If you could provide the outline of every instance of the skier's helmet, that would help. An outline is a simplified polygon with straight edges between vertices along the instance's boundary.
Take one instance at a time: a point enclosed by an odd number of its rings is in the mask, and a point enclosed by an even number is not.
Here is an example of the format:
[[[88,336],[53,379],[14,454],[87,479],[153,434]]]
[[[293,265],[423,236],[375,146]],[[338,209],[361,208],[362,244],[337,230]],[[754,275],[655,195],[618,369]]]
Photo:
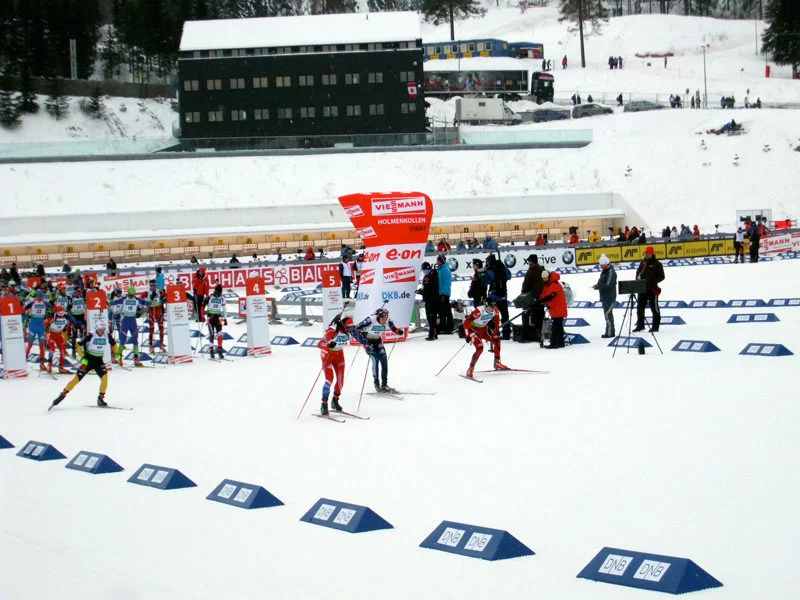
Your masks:
[[[95,333],[99,336],[103,336],[106,334],[107,330],[107,326],[105,322],[103,321],[99,321],[95,326]]]
[[[389,315],[389,311],[383,308],[379,308],[375,313],[376,318],[378,319],[387,318]]]
[[[136,289],[134,286],[130,286],[128,289],[128,294],[132,296],[134,296],[136,293]]]
[[[341,320],[341,324],[342,328],[346,331],[350,329],[354,324],[352,318],[348,317],[345,317],[345,318]]]
[[[492,298],[487,298],[484,303],[484,305],[488,308],[496,308],[497,304],[496,305],[496,300]]]
[[[63,315],[66,311],[65,312],[65,307],[61,305],[59,305],[54,307],[54,313],[59,316]]]
[[[214,289],[214,293],[218,295],[221,295],[223,291],[222,285],[221,284],[217,284]]]

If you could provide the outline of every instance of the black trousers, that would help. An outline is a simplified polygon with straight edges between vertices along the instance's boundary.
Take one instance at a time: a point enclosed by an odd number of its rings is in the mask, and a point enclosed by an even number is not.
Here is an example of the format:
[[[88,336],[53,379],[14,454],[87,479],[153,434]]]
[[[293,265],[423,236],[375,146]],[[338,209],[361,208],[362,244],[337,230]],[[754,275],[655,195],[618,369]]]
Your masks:
[[[341,288],[342,298],[350,298],[351,290],[351,277],[346,276],[342,276],[341,281],[342,286]]]
[[[448,334],[452,333],[454,329],[454,325],[452,311],[450,303],[450,296],[444,295],[439,295],[439,323],[440,333]]]
[[[504,324],[502,328],[502,340],[511,340],[511,333],[512,325],[509,321],[508,301],[504,299],[502,300],[497,300],[496,303],[500,313],[501,321]]]
[[[523,340],[527,342],[532,341],[541,341],[542,326],[544,321],[544,307],[541,303],[536,303],[525,311],[522,316],[522,334]]]
[[[659,305],[657,296],[652,292],[646,292],[648,293],[638,295],[637,302],[637,320],[636,329],[643,329],[645,325],[645,310],[647,305],[649,304],[651,309],[653,319],[652,322],[652,328],[657,331],[659,329],[661,318]]]

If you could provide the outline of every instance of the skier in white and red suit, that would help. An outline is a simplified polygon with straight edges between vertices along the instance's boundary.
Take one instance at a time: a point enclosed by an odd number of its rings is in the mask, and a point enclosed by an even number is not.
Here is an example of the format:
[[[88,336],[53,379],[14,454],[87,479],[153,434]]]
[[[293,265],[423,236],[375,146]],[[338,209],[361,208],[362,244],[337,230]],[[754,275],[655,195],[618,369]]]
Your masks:
[[[321,354],[322,365],[325,375],[325,381],[322,391],[321,413],[325,415],[329,413],[328,400],[331,386],[335,380],[331,407],[335,411],[342,411],[339,399],[344,382],[345,359],[343,350],[350,340],[349,329],[354,325],[350,317],[341,318],[337,316],[333,321],[318,344]]]
[[[475,349],[466,374],[469,378],[473,378],[473,371],[478,359],[483,352],[483,344],[481,340],[485,340],[492,343],[494,355],[494,370],[505,370],[509,369],[500,361],[501,345],[501,339],[499,334],[500,326],[500,316],[494,299],[488,298],[485,303],[477,307],[465,320],[463,324],[466,336],[466,342],[474,345]]]

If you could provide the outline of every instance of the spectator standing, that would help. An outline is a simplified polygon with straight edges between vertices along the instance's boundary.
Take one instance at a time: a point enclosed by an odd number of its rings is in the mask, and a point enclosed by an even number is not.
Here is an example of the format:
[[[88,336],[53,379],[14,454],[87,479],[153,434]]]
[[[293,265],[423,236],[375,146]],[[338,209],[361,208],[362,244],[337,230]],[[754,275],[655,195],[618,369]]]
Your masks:
[[[472,299],[473,303],[476,307],[481,305],[485,301],[487,294],[487,285],[488,277],[484,269],[483,260],[476,258],[472,259],[473,275],[467,295]]]
[[[735,254],[734,263],[739,262],[740,258],[743,265],[744,263],[744,242],[745,234],[741,226],[734,235],[734,252]]]
[[[21,285],[21,278],[19,273],[15,262],[12,262],[8,273],[9,282],[14,282],[17,286]]]
[[[439,313],[439,283],[437,270],[433,269],[430,263],[426,261],[422,265],[422,287],[417,293],[421,294],[424,303],[429,332],[426,340],[430,341],[438,339],[438,326],[437,322]]]
[[[308,246],[305,251],[304,260],[308,261],[312,261],[315,260],[316,256],[314,250],[312,246]]]
[[[446,240],[445,238],[441,238],[436,248],[439,253],[443,253],[448,251],[452,249],[450,245]]]
[[[204,303],[209,291],[209,284],[206,278],[206,271],[205,267],[200,267],[193,276],[192,284],[194,309],[197,322],[202,323],[204,320]]]
[[[110,271],[109,272],[109,275],[114,276],[117,274],[117,265],[115,261],[112,257],[109,257],[109,259],[106,264],[106,270]]]
[[[562,59],[562,69],[567,69],[568,63],[567,57],[565,54]]]
[[[760,236],[759,229],[755,222],[751,222],[751,225],[748,231],[748,236],[750,243],[749,251],[751,263],[757,263],[759,256]]]
[[[654,249],[651,245],[645,248],[645,258],[637,268],[636,279],[646,281],[646,292],[638,295],[637,310],[637,322],[634,332],[643,331],[645,327],[645,310],[648,303],[652,313],[652,323],[651,332],[658,332],[661,318],[658,300],[661,290],[658,284],[664,280],[665,276],[662,264],[656,259]]]
[[[550,336],[550,344],[545,348],[552,349],[563,348],[565,345],[564,332],[564,319],[567,315],[567,305],[565,292],[560,282],[560,273],[543,270],[541,274],[543,282],[543,289],[539,299],[543,303],[547,304],[552,322],[552,326]]]
[[[165,291],[165,279],[162,268],[161,266],[155,268],[156,277],[155,277],[157,288],[158,290]]]
[[[350,298],[351,290],[351,284],[353,277],[353,266],[351,262],[349,254],[345,254],[342,259],[338,267],[339,269],[341,280],[341,293],[343,298]]]
[[[229,261],[230,266],[231,264],[231,268],[238,268],[240,262],[235,252],[233,254],[230,260]]]
[[[498,259],[491,253],[487,258],[488,291],[487,298],[495,300],[497,307],[500,312],[502,327],[502,340],[509,340],[511,337],[511,325],[508,312],[507,287],[507,281],[511,278],[511,274],[508,268]]]
[[[538,264],[538,255],[532,254],[528,257],[528,261],[529,266],[523,281],[521,289],[521,294],[530,294],[536,301],[527,309],[522,314],[522,342],[539,341],[541,344],[541,334],[544,317],[544,306],[538,300],[541,295],[544,285],[542,278],[542,272],[544,268]]]
[[[437,270],[439,290],[439,332],[445,334],[452,334],[454,330],[454,325],[452,311],[450,304],[450,299],[452,283],[452,273],[448,264],[444,256],[440,254],[437,258]]]
[[[593,288],[598,290],[605,320],[605,331],[601,338],[611,338],[615,337],[615,326],[613,314],[613,309],[616,301],[617,289],[617,278],[615,270],[608,257],[603,253],[599,260],[601,271],[599,279]]]

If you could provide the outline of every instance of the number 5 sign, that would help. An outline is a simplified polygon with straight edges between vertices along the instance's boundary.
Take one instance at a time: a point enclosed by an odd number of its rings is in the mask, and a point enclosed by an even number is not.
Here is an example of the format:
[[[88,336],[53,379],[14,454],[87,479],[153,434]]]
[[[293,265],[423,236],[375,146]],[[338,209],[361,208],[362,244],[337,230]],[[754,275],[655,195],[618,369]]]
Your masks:
[[[247,353],[251,358],[271,354],[267,301],[264,279],[260,277],[250,277],[245,281],[246,295],[246,317],[248,346]]]
[[[338,265],[327,265],[322,268],[322,281],[323,327],[327,327],[334,317],[342,312],[344,306],[341,291],[341,280]]]

